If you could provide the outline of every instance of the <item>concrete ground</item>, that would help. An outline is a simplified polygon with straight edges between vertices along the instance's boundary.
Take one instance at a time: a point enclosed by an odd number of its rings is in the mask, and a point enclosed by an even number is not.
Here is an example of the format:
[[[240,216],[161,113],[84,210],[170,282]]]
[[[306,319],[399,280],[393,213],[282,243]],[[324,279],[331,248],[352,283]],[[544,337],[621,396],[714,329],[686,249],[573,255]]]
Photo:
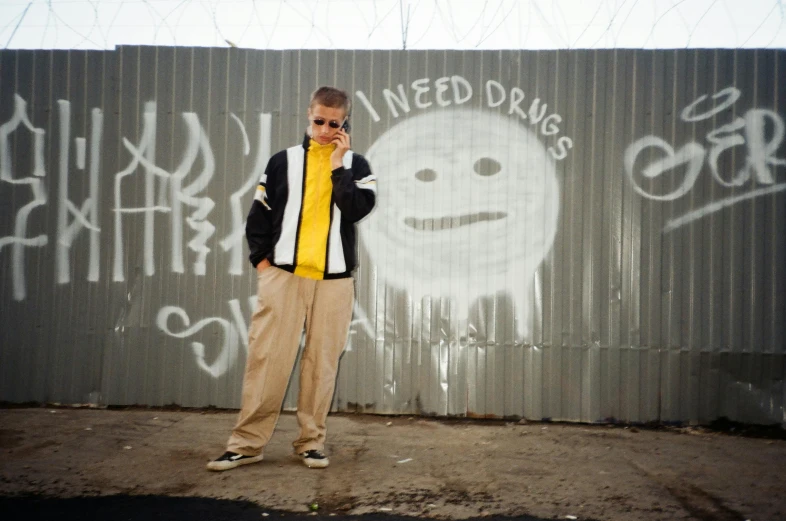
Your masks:
[[[316,503],[320,515],[384,513],[433,518],[466,518],[484,516],[531,516],[542,519],[648,520],[730,520],[773,521],[786,519],[786,440],[735,436],[702,428],[666,428],[654,429],[568,424],[433,419],[342,414],[329,416],[327,448],[332,464],[325,470],[306,469],[291,453],[291,442],[297,435],[296,418],[284,413],[262,462],[219,473],[205,471],[205,462],[220,455],[237,413],[232,411],[172,411],[149,409],[108,410],[36,407],[0,409],[0,496],[42,495],[49,497],[105,496],[118,494],[249,500],[266,508],[305,513]]]

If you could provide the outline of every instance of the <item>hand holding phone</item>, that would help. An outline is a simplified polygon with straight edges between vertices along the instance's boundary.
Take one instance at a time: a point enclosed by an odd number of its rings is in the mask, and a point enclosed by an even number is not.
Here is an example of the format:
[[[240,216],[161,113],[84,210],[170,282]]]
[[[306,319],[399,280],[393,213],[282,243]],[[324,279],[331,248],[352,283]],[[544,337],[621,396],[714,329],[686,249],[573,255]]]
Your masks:
[[[331,155],[331,165],[333,169],[341,167],[343,163],[343,156],[350,148],[350,137],[348,131],[349,126],[345,120],[344,125],[337,131],[332,140],[332,141],[336,146],[336,148]]]

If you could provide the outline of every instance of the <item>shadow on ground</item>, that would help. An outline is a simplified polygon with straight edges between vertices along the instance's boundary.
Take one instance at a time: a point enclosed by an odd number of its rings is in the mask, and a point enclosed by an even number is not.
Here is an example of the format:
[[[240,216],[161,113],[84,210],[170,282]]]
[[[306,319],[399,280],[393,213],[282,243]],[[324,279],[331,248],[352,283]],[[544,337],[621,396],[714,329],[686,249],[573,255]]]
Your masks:
[[[250,501],[184,497],[115,495],[111,496],[64,498],[35,496],[0,497],[0,510],[5,521],[55,520],[60,521],[110,520],[137,521],[172,520],[228,521],[293,520],[317,520],[324,519],[332,521],[350,520],[379,521],[410,521],[414,518],[384,513],[354,516],[340,514],[332,515],[293,513],[266,509]],[[523,515],[514,517],[491,516],[473,519],[508,521],[553,521],[542,518]]]

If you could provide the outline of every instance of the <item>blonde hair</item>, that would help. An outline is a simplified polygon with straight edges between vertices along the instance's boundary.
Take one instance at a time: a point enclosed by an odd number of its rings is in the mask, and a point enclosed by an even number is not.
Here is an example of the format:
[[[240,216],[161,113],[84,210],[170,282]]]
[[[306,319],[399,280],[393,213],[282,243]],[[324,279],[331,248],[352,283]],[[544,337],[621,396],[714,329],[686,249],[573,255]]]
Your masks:
[[[337,88],[326,86],[322,86],[312,93],[311,100],[309,107],[312,108],[317,104],[332,108],[344,108],[345,114],[349,114],[350,108],[350,101],[346,92]]]

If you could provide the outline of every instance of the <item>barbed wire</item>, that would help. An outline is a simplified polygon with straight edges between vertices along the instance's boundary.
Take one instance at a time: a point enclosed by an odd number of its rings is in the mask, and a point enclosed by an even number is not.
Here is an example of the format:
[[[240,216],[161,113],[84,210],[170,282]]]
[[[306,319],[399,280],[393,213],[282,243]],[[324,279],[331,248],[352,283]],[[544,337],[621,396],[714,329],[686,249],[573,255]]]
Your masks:
[[[206,46],[229,46],[263,49],[501,49],[660,48],[786,48],[786,10],[781,0],[608,0],[150,0],[3,0],[0,10],[0,39],[7,48],[111,49],[119,45]]]

